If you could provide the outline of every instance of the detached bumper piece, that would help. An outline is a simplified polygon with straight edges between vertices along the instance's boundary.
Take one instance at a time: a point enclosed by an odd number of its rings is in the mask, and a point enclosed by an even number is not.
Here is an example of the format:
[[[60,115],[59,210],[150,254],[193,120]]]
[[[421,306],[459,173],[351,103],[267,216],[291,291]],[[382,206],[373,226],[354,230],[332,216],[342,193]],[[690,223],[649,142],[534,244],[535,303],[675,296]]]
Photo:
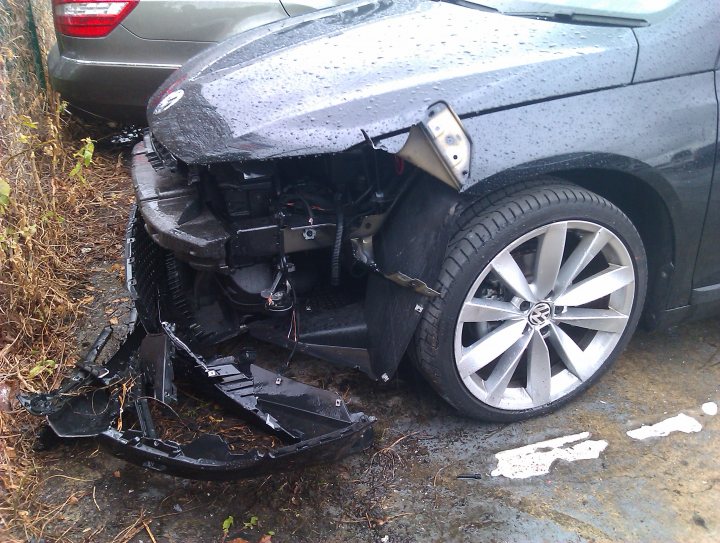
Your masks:
[[[139,323],[113,356],[101,367],[95,361],[112,330],[104,330],[85,358],[57,390],[46,394],[29,394],[18,396],[22,404],[31,414],[46,417],[50,428],[61,438],[97,437],[112,454],[143,467],[172,475],[203,480],[224,480],[254,477],[320,463],[332,462],[369,447],[373,438],[373,418],[360,413],[350,413],[342,399],[336,394],[289,379],[254,365],[254,351],[242,351],[229,355],[205,359],[191,351],[175,334],[173,324],[162,323],[162,332],[149,335]],[[262,450],[248,446],[249,450],[237,451],[219,434],[202,433],[186,443],[161,438],[152,414],[151,404],[171,412],[178,395],[174,380],[176,371],[192,379],[192,391],[222,405],[226,411],[262,428],[281,441],[283,445]]]

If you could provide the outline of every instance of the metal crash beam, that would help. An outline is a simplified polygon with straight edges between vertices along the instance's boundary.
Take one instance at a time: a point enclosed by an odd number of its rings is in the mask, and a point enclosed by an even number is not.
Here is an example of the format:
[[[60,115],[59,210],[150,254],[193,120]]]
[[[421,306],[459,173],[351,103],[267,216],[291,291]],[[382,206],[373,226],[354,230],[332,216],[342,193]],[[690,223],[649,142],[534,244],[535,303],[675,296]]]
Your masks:
[[[334,393],[301,383],[254,365],[254,352],[248,351],[205,359],[191,351],[174,333],[172,324],[162,323],[162,332],[149,335],[139,323],[113,356],[101,367],[94,362],[107,341],[108,331],[104,331],[75,370],[58,389],[50,393],[22,394],[18,397],[22,405],[32,414],[46,417],[49,426],[60,438],[96,437],[115,456],[156,471],[192,479],[219,480],[246,478],[334,461],[367,448],[372,443],[374,418],[358,413],[350,413],[341,397]],[[193,379],[193,391],[221,404],[225,409],[283,440],[282,446],[263,451],[251,446],[247,451],[234,451],[221,435],[205,433],[184,444],[158,437],[148,400],[168,406],[177,400],[177,392],[173,380],[178,369],[186,373]],[[128,419],[137,422],[126,429]]]

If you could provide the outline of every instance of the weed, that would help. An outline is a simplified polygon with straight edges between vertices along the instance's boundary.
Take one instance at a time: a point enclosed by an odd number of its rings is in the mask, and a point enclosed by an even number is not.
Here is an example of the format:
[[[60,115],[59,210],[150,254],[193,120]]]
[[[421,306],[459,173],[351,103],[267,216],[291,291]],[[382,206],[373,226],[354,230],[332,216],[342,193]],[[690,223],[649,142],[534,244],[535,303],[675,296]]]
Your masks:
[[[222,523],[222,529],[226,538],[234,523],[234,517],[230,514]]]
[[[77,137],[77,125],[69,120],[63,103],[53,94],[41,90],[28,31],[29,3],[38,23],[41,57],[45,57],[53,37],[50,7],[41,0],[0,0],[0,381],[13,390],[41,390],[57,387],[65,370],[77,360],[75,332],[89,298],[84,291],[92,269],[118,257],[130,190],[117,157],[97,153],[92,139]],[[0,528],[0,542],[49,539],[47,527],[51,521],[63,515],[63,507],[54,507],[38,499],[36,485],[47,469],[32,451],[32,427],[36,424],[11,401],[9,411],[0,411]],[[89,255],[82,252],[80,247],[94,247]],[[70,174],[80,164],[75,176]]]

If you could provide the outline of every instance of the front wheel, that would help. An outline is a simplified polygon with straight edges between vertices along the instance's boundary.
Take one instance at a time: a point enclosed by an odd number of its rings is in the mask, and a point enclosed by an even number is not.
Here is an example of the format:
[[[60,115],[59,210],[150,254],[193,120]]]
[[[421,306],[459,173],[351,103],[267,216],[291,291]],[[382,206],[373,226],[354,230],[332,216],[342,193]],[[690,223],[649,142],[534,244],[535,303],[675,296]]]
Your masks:
[[[629,219],[610,202],[587,190],[552,178],[530,185],[523,185],[475,203],[461,216],[460,229],[449,246],[438,286],[442,296],[431,302],[416,333],[416,357],[420,369],[439,393],[462,413],[487,420],[514,421],[549,412],[589,388],[619,355],[634,331],[643,306],[647,280],[646,257],[640,237]]]

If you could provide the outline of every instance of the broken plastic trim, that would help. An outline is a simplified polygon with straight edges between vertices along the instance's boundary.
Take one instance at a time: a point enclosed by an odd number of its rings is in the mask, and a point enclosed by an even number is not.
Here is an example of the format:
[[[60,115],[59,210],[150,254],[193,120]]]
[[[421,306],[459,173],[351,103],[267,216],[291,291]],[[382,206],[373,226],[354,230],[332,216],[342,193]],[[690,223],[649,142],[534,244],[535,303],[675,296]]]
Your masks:
[[[173,475],[196,479],[219,480],[246,478],[337,460],[366,448],[372,443],[374,418],[358,413],[350,413],[344,401],[336,394],[283,377],[255,365],[253,350],[205,359],[194,353],[172,332],[173,324],[163,323],[163,332],[149,335],[139,323],[105,365],[94,364],[110,332],[105,329],[88,354],[57,390],[46,394],[22,394],[17,398],[32,415],[46,416],[49,427],[61,438],[96,437],[114,455],[146,468]],[[200,384],[196,388],[235,412],[283,439],[287,445],[264,452],[255,449],[236,454],[219,434],[204,434],[186,445],[157,437],[147,402],[149,396],[165,403],[174,401],[173,370],[175,364],[186,366]],[[122,429],[122,412],[134,409],[140,428]]]

